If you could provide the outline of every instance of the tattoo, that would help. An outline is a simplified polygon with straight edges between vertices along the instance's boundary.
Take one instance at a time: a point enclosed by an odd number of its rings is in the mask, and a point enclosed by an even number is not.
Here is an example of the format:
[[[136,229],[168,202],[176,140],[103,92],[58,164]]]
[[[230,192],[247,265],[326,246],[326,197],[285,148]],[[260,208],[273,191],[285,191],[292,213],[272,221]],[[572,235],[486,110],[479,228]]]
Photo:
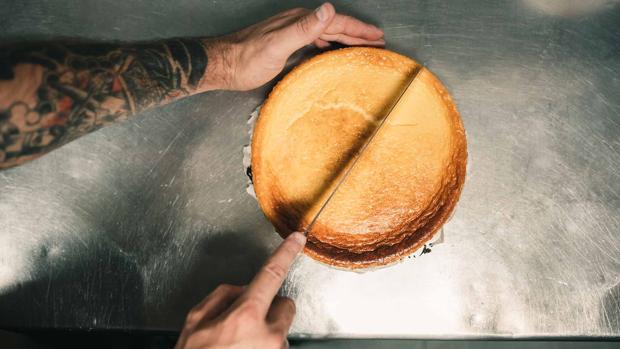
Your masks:
[[[204,78],[207,66],[207,55],[205,45],[198,39],[168,41],[164,43],[132,46],[106,45],[64,45],[52,44],[24,47],[0,48],[0,169],[20,164],[100,127],[120,120],[154,106],[160,105],[196,92]]]

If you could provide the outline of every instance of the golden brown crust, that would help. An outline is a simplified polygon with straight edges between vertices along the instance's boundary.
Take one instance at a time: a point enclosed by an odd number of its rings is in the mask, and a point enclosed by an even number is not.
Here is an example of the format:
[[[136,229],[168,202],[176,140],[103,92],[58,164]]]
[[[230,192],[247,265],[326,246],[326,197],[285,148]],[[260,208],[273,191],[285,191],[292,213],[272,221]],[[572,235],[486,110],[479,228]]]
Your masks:
[[[410,59],[389,51],[371,48],[350,48],[329,52],[313,58],[294,69],[275,87],[261,111],[252,139],[252,167],[255,191],[262,210],[283,237],[296,230],[301,230],[310,220],[343,171],[339,167],[354,156],[346,147],[356,150],[360,146],[348,144],[364,138],[373,122],[383,115],[389,101],[419,65]],[[413,252],[429,241],[452,213],[463,187],[467,156],[465,134],[461,120],[449,95],[439,80],[427,70],[423,70],[414,83],[421,84],[413,94],[425,94],[425,98],[436,99],[429,106],[446,119],[428,129],[446,139],[429,153],[431,163],[427,176],[414,174],[410,182],[405,175],[394,176],[393,180],[401,180],[400,190],[383,177],[376,167],[391,166],[377,163],[372,157],[381,158],[394,139],[409,132],[395,127],[411,125],[394,124],[395,130],[382,141],[373,142],[376,149],[370,149],[354,170],[358,178],[347,179],[349,186],[341,195],[331,212],[322,216],[314,227],[305,250],[309,256],[324,263],[345,268],[362,268],[392,263]],[[346,204],[354,200],[359,191],[370,194],[384,188],[392,191],[403,204],[397,207],[379,193],[376,202],[351,204],[347,211]],[[353,82],[344,87],[335,77],[320,74],[330,70],[348,80],[381,78],[387,82],[378,85],[368,98],[365,85]],[[320,137],[332,139],[337,137],[347,144],[335,144],[333,149],[323,150],[330,145]],[[346,220],[361,211],[367,218],[368,226],[359,223],[361,218]],[[426,184],[423,189],[406,187],[408,183]],[[410,198],[412,190],[424,192],[418,199]],[[296,102],[294,89],[299,89],[303,98]],[[395,149],[406,157],[412,157],[410,153]],[[303,171],[315,171],[307,177]],[[322,115],[324,107],[329,115]],[[309,92],[309,86],[318,88]],[[287,138],[296,138],[296,144]],[[427,169],[423,162],[420,168]],[[374,183],[374,178],[383,183]],[[344,122],[339,124],[339,116]]]

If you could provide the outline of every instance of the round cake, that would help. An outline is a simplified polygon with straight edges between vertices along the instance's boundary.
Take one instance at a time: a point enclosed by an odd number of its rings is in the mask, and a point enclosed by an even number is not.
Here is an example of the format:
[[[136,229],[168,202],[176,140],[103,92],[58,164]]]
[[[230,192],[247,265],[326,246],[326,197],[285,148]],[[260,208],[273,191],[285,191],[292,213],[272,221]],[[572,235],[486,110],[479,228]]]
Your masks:
[[[352,269],[383,265],[396,261],[423,246],[449,217],[455,206],[464,183],[467,153],[465,134],[461,120],[446,89],[432,73],[411,59],[390,51],[376,48],[346,48],[321,54],[301,64],[276,85],[261,110],[252,138],[252,168],[254,189],[262,211],[284,238],[293,231],[303,231],[313,218],[353,161],[360,149],[414,74],[419,70],[416,78],[352,169],[310,231],[305,253],[317,260],[335,266]]]

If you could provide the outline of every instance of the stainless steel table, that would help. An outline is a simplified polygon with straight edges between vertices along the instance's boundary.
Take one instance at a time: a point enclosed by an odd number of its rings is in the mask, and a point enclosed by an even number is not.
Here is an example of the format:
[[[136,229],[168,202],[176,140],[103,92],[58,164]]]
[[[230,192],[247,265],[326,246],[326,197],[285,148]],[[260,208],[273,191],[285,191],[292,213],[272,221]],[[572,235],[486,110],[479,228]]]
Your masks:
[[[385,29],[388,47],[423,62],[443,80],[455,99],[467,129],[470,156],[467,181],[455,215],[445,227],[445,243],[433,247],[432,252],[391,267],[365,273],[337,271],[303,256],[296,264],[283,290],[297,301],[298,313],[292,336],[457,338],[467,337],[620,337],[620,8],[615,1],[366,1],[334,1],[339,10],[379,24]],[[92,134],[25,166],[0,172],[0,327],[17,327],[178,330],[187,310],[220,282],[246,283],[280,240],[246,191],[241,149],[248,141],[246,118],[263,100],[269,87],[248,93],[217,92],[196,96]],[[227,33],[299,2],[293,1],[101,1],[65,0],[55,2],[9,1],[0,7],[0,31],[3,41],[65,37],[134,40]]]

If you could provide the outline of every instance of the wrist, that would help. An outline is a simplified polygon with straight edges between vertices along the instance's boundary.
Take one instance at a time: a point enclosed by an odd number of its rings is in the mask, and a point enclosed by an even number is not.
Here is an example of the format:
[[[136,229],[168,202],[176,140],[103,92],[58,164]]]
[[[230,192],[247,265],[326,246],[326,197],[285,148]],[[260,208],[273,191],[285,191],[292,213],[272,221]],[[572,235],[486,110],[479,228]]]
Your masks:
[[[204,92],[214,90],[226,90],[231,88],[234,76],[235,68],[233,56],[234,50],[233,45],[222,40],[223,39],[212,38],[208,39],[203,39],[203,45],[207,53],[208,60],[207,67],[204,78],[200,85],[199,91]]]

